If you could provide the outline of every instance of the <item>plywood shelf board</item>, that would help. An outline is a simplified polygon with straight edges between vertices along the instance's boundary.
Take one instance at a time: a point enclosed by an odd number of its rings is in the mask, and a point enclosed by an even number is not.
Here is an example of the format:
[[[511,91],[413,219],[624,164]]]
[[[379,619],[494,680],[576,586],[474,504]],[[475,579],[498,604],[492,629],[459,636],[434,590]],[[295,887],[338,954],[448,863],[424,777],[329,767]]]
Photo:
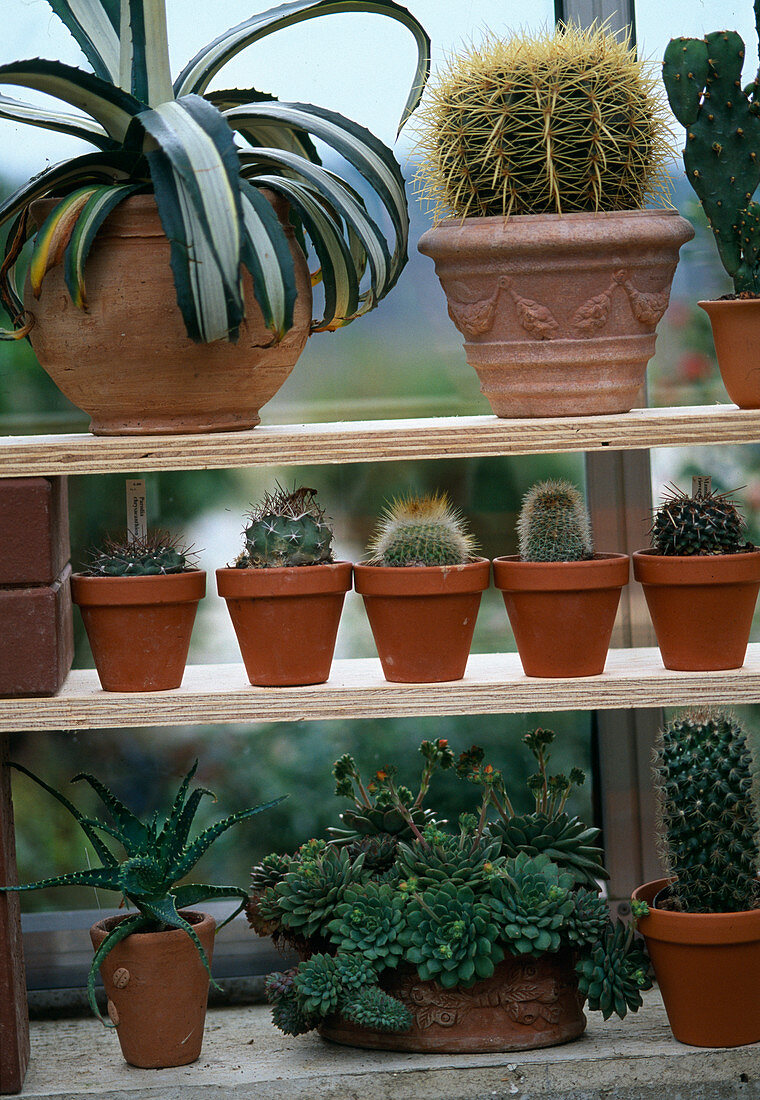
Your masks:
[[[326,464],[457,457],[641,449],[652,447],[760,441],[760,410],[738,410],[733,404],[654,409],[635,409],[628,413],[603,416],[501,420],[493,416],[448,417],[287,425],[264,425],[250,431],[177,436],[103,437],[81,434],[0,437],[0,477],[29,476],[311,464]]]
[[[604,675],[579,679],[537,679],[524,676],[517,654],[478,654],[471,656],[464,680],[433,685],[391,684],[384,680],[377,659],[335,661],[329,682],[320,685],[288,688],[253,688],[247,683],[242,663],[188,667],[181,689],[165,692],[125,694],[102,692],[94,670],[74,671],[57,698],[0,700],[0,730],[29,731],[121,727],[426,716],[676,706],[699,703],[730,704],[760,702],[760,644],[752,644],[743,669],[707,673],[666,671],[656,648],[610,651]]]

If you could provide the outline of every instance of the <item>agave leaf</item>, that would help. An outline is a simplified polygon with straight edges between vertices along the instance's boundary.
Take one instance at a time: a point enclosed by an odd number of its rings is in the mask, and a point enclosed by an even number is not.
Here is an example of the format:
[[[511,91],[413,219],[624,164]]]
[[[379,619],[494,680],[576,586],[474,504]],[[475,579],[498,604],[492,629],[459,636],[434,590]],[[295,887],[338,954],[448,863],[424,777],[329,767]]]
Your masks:
[[[68,134],[87,141],[103,149],[114,148],[114,143],[100,124],[91,119],[78,115],[44,109],[38,105],[31,104],[5,96],[0,95],[0,117]]]
[[[281,796],[275,799],[255,807],[240,811],[208,827],[187,847],[178,861],[171,867],[167,869],[167,875],[175,881],[182,879],[196,864],[215,839],[237,823],[247,819],[275,806],[282,802],[286,796]]]
[[[314,144],[306,132],[289,126],[282,126],[275,120],[256,116],[255,107],[261,103],[277,103],[277,98],[252,88],[247,90],[234,89],[207,93],[204,97],[210,102],[224,115],[231,127],[253,145],[262,145],[288,149],[292,152],[298,153],[314,163],[322,163]],[[238,115],[237,110],[254,106],[254,110],[249,112],[243,111]],[[229,111],[233,112],[232,117],[226,117]]]
[[[99,779],[88,773],[79,773],[73,777],[72,782],[86,781],[98,795],[115,822],[118,830],[118,839],[130,856],[137,855],[149,850],[150,843],[153,839],[148,829],[131,810],[122,803]]]
[[[64,256],[64,275],[72,300],[76,307],[86,311],[87,303],[84,268],[91,246],[98,231],[107,217],[118,204],[141,188],[140,184],[124,185],[114,185],[108,184],[95,188],[81,211],[71,234]]]
[[[277,7],[256,15],[224,33],[194,56],[174,83],[177,96],[190,92],[203,93],[213,78],[225,64],[250,44],[285,27],[323,15],[352,12],[384,15],[399,21],[411,32],[417,44],[418,58],[411,89],[398,127],[399,131],[418,104],[429,73],[430,63],[430,40],[420,23],[404,8],[390,0],[292,0]]]
[[[14,326],[22,326],[9,331],[0,330],[0,339],[21,339],[28,335],[34,323],[33,319],[25,313],[23,302],[15,282],[15,267],[23,249],[32,232],[28,208],[24,208],[17,216],[10,226],[5,241],[3,259],[0,268],[0,301],[12,320]]]
[[[34,297],[38,299],[41,293],[43,279],[48,270],[60,263],[80,213],[95,190],[92,186],[86,186],[72,193],[57,203],[39,230],[30,263],[29,274],[30,284]]]
[[[169,58],[165,0],[126,0],[121,6],[120,41],[121,45],[120,82],[122,88],[127,89],[138,99],[152,107],[174,99]]]
[[[134,932],[138,932],[146,927],[150,922],[150,918],[146,918],[142,913],[135,913],[128,916],[114,927],[108,934],[94,954],[88,975],[87,986],[88,998],[92,1011],[106,1027],[113,1027],[117,1026],[102,1016],[99,1010],[95,994],[95,981],[98,970],[113,947]]]
[[[297,295],[294,264],[283,229],[269,202],[245,180],[241,180],[240,185],[245,231],[243,262],[252,275],[256,298],[260,306],[265,324],[273,333],[277,342],[292,325],[294,304]]]
[[[47,0],[51,8],[65,24],[74,37],[98,76],[117,84],[119,76],[119,41],[118,34],[120,14],[120,0]]]
[[[33,59],[0,65],[0,84],[18,85],[51,95],[83,111],[98,122],[113,140],[119,143],[123,141],[132,118],[145,107],[142,103],[129,94],[96,76],[60,62],[38,59]]]

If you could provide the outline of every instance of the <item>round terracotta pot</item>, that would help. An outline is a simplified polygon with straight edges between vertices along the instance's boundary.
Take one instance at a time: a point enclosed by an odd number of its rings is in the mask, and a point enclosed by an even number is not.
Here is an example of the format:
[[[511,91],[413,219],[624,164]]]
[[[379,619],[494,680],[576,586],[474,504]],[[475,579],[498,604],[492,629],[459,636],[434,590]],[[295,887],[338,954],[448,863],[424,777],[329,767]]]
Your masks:
[[[760,583],[760,551],[726,555],[704,556],[664,556],[647,549],[633,553],[634,578],[642,584],[664,665],[668,669],[686,671],[709,671],[740,668],[744,660]]]
[[[206,593],[206,573],[194,569],[190,572],[152,576],[94,577],[76,574],[71,577],[72,599],[80,608],[101,685],[105,691],[131,692],[166,690],[180,687],[183,677],[198,603]]]
[[[742,409],[760,409],[760,299],[739,299],[733,300],[698,301],[698,305],[707,313],[710,319],[718,364],[723,382],[731,400]]]
[[[639,919],[638,929],[644,936],[674,1037],[681,1042],[696,1046],[731,1047],[760,1041],[760,910],[717,914],[693,914],[674,912],[652,907],[655,895],[668,884],[668,880],[660,879],[638,887],[633,894],[634,899],[644,901],[650,906],[649,916]]]
[[[202,963],[197,949],[185,931],[173,929],[165,932],[134,933],[119,943],[109,952],[100,969],[108,1000],[108,1014],[115,1025],[124,1058],[130,1065],[152,1069],[182,1066],[196,1061],[201,1052],[209,986],[209,975]],[[182,915],[191,923],[210,961],[213,953],[216,922],[209,914],[183,910]],[[96,951],[110,930],[126,917],[117,915],[98,922],[89,929],[93,946]]]
[[[432,258],[448,300],[449,315],[463,335],[467,362],[475,369],[494,413],[500,417],[561,416],[626,412],[633,407],[655,348],[655,327],[666,310],[680,246],[695,235],[690,223],[671,210],[449,219],[422,235],[418,249]]]
[[[318,1028],[322,1036],[335,1042],[358,1047],[425,1053],[491,1053],[533,1049],[556,1045],[579,1038],[586,1026],[571,953],[566,951],[536,959],[510,956],[497,965],[491,978],[477,982],[468,989],[445,989],[434,981],[422,981],[411,967],[403,966],[396,971],[384,971],[380,980],[386,990],[405,1004],[413,1016],[412,1028],[402,1033],[379,1032],[353,1024],[340,1017],[329,1018]]]
[[[324,683],[329,676],[345,594],[352,586],[352,564],[341,561],[308,566],[265,568],[223,568],[216,571],[218,594],[225,598],[250,683],[257,686],[288,686]]]
[[[131,196],[108,217],[96,238],[86,265],[87,312],[76,309],[66,288],[62,264],[53,268],[45,275],[40,300],[35,300],[27,284],[24,307],[36,320],[29,337],[40,363],[64,394],[92,417],[90,429],[95,434],[191,433],[251,428],[260,422],[259,409],[277,392],[289,374],[305,345],[311,321],[311,285],[306,261],[290,226],[283,222],[296,270],[297,297],[293,327],[278,346],[266,347],[272,341],[253,293],[253,280],[246,269],[242,273],[247,317],[237,343],[195,344],[187,335],[177,302],[170,262],[170,251],[152,195]],[[53,199],[33,203],[32,215],[40,225],[53,206]],[[281,202],[272,203],[282,222],[287,207]]]
[[[482,593],[490,585],[490,562],[483,557],[458,566],[425,566],[391,567],[358,564],[354,566],[356,591],[362,595],[385,678],[390,682],[425,683],[458,680],[464,676]]]
[[[501,589],[523,668],[527,676],[564,678],[597,675],[603,673],[622,587],[629,582],[629,557],[623,554],[597,554],[592,560],[571,562],[524,562],[518,556],[498,557],[493,561],[495,586]]]

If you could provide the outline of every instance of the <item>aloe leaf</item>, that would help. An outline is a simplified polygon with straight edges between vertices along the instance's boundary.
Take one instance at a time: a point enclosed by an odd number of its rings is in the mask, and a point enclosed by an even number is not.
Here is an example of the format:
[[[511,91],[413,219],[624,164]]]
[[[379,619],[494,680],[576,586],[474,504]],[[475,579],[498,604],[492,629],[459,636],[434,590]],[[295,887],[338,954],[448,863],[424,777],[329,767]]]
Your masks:
[[[166,835],[175,835],[177,827],[186,803],[189,786],[196,773],[199,761],[196,757],[190,769],[181,782],[170,811],[158,838],[159,846]]]
[[[292,325],[294,304],[297,295],[294,264],[283,229],[268,200],[246,181],[241,179],[240,184],[245,232],[243,261],[253,277],[255,295],[261,309],[265,324],[273,333],[275,340],[280,340]]]
[[[177,858],[184,848],[191,827],[200,802],[204,796],[209,796],[216,802],[216,795],[211,791],[205,788],[196,788],[188,799],[170,832],[166,827],[159,841],[163,859]]]
[[[107,1028],[116,1026],[101,1015],[97,1003],[95,992],[95,979],[100,967],[112,949],[131,934],[146,928],[150,922],[142,913],[135,913],[128,916],[117,924],[108,934],[94,954],[88,975],[87,986],[88,998],[92,1011]]]
[[[127,0],[122,4],[120,37],[121,47],[120,82],[122,87],[129,90],[138,99],[152,107],[174,99],[169,58],[165,0]]]
[[[30,285],[35,299],[40,297],[44,277],[48,270],[60,262],[80,214],[87,202],[94,192],[93,186],[86,186],[75,191],[55,205],[38,232],[30,263],[29,272]]]
[[[122,142],[133,117],[145,107],[142,103],[129,94],[96,76],[60,62],[37,59],[33,59],[0,65],[0,84],[18,85],[48,94],[81,110],[97,121],[115,142]]]
[[[91,247],[97,233],[105,220],[117,205],[140,189],[140,184],[130,185],[103,185],[95,189],[81,211],[71,234],[64,256],[64,274],[66,283],[73,302],[79,309],[86,310],[87,302],[84,268]]]
[[[233,898],[241,899],[241,903],[221,924],[217,925],[217,931],[231,921],[238,913],[242,911],[249,896],[247,891],[241,888],[232,886],[218,886],[203,884],[187,884],[172,890],[172,896],[177,909],[189,908],[209,900],[225,900]]]
[[[11,886],[0,886],[0,891],[25,892],[61,886],[80,885],[120,891],[119,879],[114,876],[113,866],[102,868],[91,868],[84,870],[72,872],[31,883]]]
[[[77,782],[83,780],[88,783],[97,794],[111,815],[119,831],[119,839],[129,855],[140,854],[146,851],[150,838],[149,830],[130,809],[115,796],[99,779],[88,773],[79,773],[73,777],[72,782]]]
[[[89,142],[102,149],[114,148],[115,144],[100,124],[83,116],[48,110],[36,105],[0,95],[0,117],[68,134]]]
[[[398,127],[399,131],[419,103],[430,69],[430,40],[421,25],[411,13],[391,0],[292,0],[277,7],[261,13],[230,29],[209,44],[192,58],[174,83],[177,96],[192,92],[202,93],[222,67],[243,49],[264,37],[286,27],[323,15],[354,12],[385,15],[400,22],[411,32],[417,44],[418,58],[411,89]]]
[[[176,882],[189,873],[212,843],[222,834],[234,825],[256,815],[281,803],[286,796],[282,796],[260,805],[240,811],[210,826],[200,834],[184,852],[176,864],[167,870],[167,874]]]
[[[199,953],[200,958],[214,985],[218,987],[211,974],[210,965],[206,952],[191,924],[178,912],[172,895],[161,898],[147,899],[140,899],[139,908],[142,913],[169,927],[184,930],[189,936]]]
[[[73,35],[97,75],[116,84],[119,78],[119,38],[120,0],[46,0],[52,9]]]

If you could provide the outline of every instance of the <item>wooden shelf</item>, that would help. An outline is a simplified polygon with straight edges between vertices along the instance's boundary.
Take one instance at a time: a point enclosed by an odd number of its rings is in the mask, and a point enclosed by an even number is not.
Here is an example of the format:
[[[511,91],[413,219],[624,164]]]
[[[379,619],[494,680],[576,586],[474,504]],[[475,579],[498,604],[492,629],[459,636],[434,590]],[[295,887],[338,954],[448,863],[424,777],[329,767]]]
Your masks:
[[[635,409],[628,413],[604,416],[501,420],[493,416],[453,417],[260,426],[251,431],[174,436],[97,437],[87,434],[0,437],[0,477],[61,475],[306,464],[327,464],[496,455],[642,449],[657,446],[676,446],[721,443],[730,444],[760,441],[760,410],[738,410],[733,404],[654,409]]]
[[[314,687],[256,688],[248,685],[242,664],[188,667],[181,689],[166,692],[123,694],[102,692],[94,670],[73,671],[58,697],[0,700],[0,731],[73,730],[91,728],[344,719],[597,709],[616,709],[704,704],[740,704],[760,702],[760,643],[750,645],[744,668],[722,672],[673,672],[664,670],[658,648],[610,651],[604,675],[579,679],[537,679],[524,676],[517,654],[473,654],[464,680],[428,685],[386,683],[376,659],[335,661],[329,682]]]

